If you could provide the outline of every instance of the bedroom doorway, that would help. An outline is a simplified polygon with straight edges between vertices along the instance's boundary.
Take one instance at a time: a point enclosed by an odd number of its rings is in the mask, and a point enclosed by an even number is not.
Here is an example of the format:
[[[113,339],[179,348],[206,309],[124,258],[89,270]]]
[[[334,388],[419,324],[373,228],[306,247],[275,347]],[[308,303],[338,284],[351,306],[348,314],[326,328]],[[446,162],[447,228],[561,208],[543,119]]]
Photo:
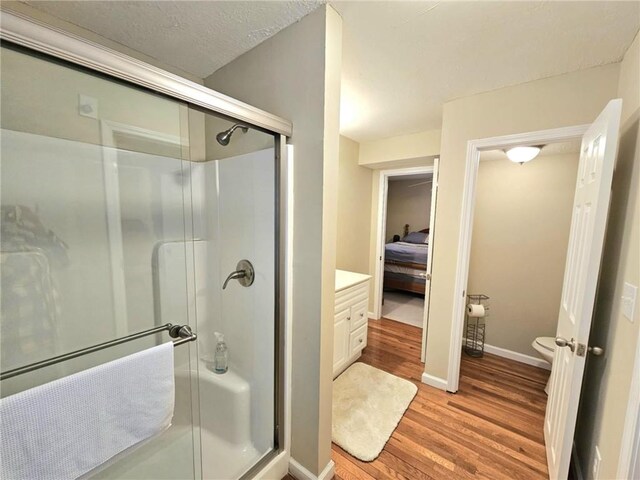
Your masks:
[[[380,172],[377,243],[376,250],[376,266],[374,278],[374,318],[384,318],[407,324],[420,329],[422,333],[421,361],[424,362],[429,300],[432,251],[436,202],[437,198],[437,171],[438,159],[435,157],[433,166],[386,170]]]

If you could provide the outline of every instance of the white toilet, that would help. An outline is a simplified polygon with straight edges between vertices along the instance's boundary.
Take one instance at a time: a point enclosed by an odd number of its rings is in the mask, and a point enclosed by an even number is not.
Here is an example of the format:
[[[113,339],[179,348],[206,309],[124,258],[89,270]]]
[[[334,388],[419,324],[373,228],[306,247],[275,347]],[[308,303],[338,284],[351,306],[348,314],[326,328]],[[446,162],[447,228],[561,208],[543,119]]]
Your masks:
[[[532,343],[532,347],[537,351],[540,356],[550,364],[553,364],[554,352],[556,346],[554,337],[537,337]],[[545,388],[545,393],[549,394],[549,385],[552,377],[550,377]]]

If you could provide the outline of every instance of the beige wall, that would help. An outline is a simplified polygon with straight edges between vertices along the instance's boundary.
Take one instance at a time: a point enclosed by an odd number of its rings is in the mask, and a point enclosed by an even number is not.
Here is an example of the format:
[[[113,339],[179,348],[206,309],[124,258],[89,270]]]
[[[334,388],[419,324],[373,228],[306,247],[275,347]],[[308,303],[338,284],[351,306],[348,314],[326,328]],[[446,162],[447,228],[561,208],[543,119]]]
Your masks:
[[[338,191],[336,187],[338,180],[339,158],[340,106],[342,62],[342,20],[338,13],[330,6],[326,6],[326,33],[325,70],[324,83],[325,87],[324,132],[323,184],[322,247],[322,286],[321,295],[322,303],[320,331],[320,369],[318,447],[316,452],[318,456],[318,472],[322,471],[331,460],[333,366],[333,346],[335,299],[335,281]],[[302,304],[300,309],[306,311],[306,305]],[[296,446],[299,452],[302,444]],[[307,355],[299,349],[301,355]]]
[[[336,267],[339,269],[369,274],[369,242],[371,227],[372,170],[358,165],[359,143],[341,135],[340,140],[338,185],[337,236]]]
[[[294,260],[292,408],[292,456],[314,474],[318,474],[330,461],[331,435],[332,356],[337,193],[339,98],[341,54],[341,19],[330,6],[322,7],[275,35],[219,70],[205,80],[207,86],[293,121],[293,135],[290,140],[294,147],[294,201],[295,205]]]
[[[617,95],[619,64],[612,64],[549,78],[455,100],[444,104],[438,202],[436,212],[432,285],[425,369],[427,374],[443,379],[447,377],[450,344],[461,208],[465,174],[467,144],[468,140],[583,124],[593,121],[608,101]]]
[[[638,35],[621,63],[618,96],[623,99],[623,109],[620,140],[616,168],[614,175],[608,225],[605,242],[603,262],[590,340],[590,344],[604,347],[605,357],[588,357],[575,438],[579,462],[585,478],[592,478],[591,469],[596,445],[600,449],[602,460],[598,479],[620,478],[617,474],[618,463],[634,361],[640,329],[640,308],[636,302],[635,317],[632,323],[621,314],[621,299],[625,281],[637,286],[640,282],[640,194],[640,42]]]
[[[156,133],[177,137],[183,145],[187,145],[187,107],[185,103],[177,101],[94,75],[66,67],[44,59],[3,47],[1,54],[2,68],[1,114],[3,128],[7,129],[98,145],[106,144],[101,132],[101,121],[105,120],[150,130]],[[79,115],[78,100],[81,93],[93,98],[98,102],[97,119]],[[158,143],[148,142],[133,149],[140,151],[178,157],[184,154],[179,148],[168,149]],[[47,88],[43,88],[43,79],[47,80]]]
[[[216,138],[217,134],[226,130],[236,123],[232,120],[223,117],[219,117],[190,108],[190,112],[194,112],[205,117],[202,123],[203,135],[206,140],[206,161],[221,160],[226,158],[233,157],[269,148],[274,148],[275,141],[273,135],[267,135],[263,132],[255,129],[250,129],[245,133],[239,128],[234,131],[232,138],[229,144],[225,146],[219,144]],[[190,122],[189,126],[191,131],[192,127]]]
[[[421,132],[398,136],[366,142],[362,142],[360,148],[359,163],[373,168],[382,168],[382,164],[388,165],[391,162],[402,161],[406,163],[407,160],[417,159],[421,157],[434,156],[440,154],[440,148],[441,130],[430,130]]]
[[[410,231],[417,231],[429,227],[429,223],[431,204],[431,183],[414,186],[412,186],[428,180],[423,179],[417,180],[405,180],[389,181],[387,196],[387,206],[386,229],[385,237],[389,242],[395,234],[403,236],[405,223],[410,225]]]
[[[538,358],[530,343],[538,336],[555,336],[559,309],[579,156],[577,153],[560,155],[542,155],[523,165],[515,164],[506,159],[483,160],[482,154],[478,173],[469,274],[467,292],[490,295],[490,316],[487,320],[486,343],[491,345]]]

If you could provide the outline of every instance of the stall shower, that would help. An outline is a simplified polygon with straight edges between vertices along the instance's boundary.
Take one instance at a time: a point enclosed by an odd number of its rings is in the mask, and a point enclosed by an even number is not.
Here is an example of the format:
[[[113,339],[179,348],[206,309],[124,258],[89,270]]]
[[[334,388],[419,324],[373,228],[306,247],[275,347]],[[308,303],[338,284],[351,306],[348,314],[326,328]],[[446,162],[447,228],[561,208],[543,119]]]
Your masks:
[[[1,318],[1,371],[6,372],[138,332],[150,331],[149,335],[3,379],[2,398],[171,340],[162,327],[167,324],[182,326],[185,340],[174,348],[175,408],[171,427],[158,436],[88,473],[95,478],[235,478],[249,476],[281,449],[278,432],[280,418],[278,310],[278,134],[223,115],[5,43],[1,51],[3,72],[1,126]],[[221,375],[213,370],[217,334],[223,334],[228,351],[228,370]],[[198,333],[192,343],[186,332]]]

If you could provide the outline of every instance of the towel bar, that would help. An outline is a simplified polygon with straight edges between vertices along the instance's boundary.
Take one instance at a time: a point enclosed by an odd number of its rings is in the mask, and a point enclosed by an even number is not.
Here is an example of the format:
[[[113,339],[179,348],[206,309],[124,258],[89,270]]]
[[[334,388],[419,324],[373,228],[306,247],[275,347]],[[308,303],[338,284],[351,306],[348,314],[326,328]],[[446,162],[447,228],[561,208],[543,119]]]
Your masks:
[[[52,365],[84,355],[150,335],[164,331],[169,331],[169,335],[173,338],[180,338],[173,342],[174,347],[197,339],[197,334],[193,332],[188,325],[178,325],[166,324],[161,326],[156,327],[116,339],[105,342],[89,347],[81,349],[27,365],[13,369],[0,373],[0,380],[6,379]]]

